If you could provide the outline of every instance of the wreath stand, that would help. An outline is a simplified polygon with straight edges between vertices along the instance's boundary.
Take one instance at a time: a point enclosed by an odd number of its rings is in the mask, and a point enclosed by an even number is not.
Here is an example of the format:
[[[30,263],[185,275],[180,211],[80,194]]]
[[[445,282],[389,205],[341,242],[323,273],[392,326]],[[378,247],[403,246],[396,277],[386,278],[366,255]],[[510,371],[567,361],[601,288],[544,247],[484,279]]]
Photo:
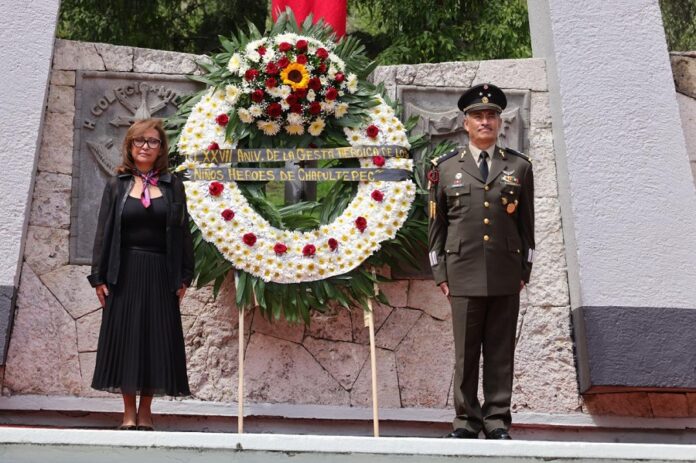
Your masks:
[[[377,384],[376,351],[375,344],[374,313],[372,299],[368,299],[367,303],[369,310],[364,313],[364,326],[368,328],[369,332],[372,397],[373,425],[373,437],[379,437],[379,420],[378,407]],[[245,357],[244,353],[245,331],[245,309],[239,311],[238,342],[238,403],[237,424],[238,434],[244,433],[244,369]],[[379,287],[374,283],[375,298],[378,295]],[[235,290],[238,285],[238,277],[235,272]],[[258,305],[254,294],[254,306]],[[373,269],[372,273],[374,278],[375,273]]]

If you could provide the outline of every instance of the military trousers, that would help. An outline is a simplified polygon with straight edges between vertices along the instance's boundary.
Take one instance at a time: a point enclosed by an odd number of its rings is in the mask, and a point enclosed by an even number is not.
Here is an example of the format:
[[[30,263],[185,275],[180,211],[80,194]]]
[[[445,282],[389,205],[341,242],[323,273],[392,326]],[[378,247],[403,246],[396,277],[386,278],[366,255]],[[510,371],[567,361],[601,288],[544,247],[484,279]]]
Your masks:
[[[453,393],[456,416],[453,423],[455,429],[462,428],[478,433],[482,430],[488,432],[500,428],[509,429],[511,422],[510,410],[514,365],[514,354],[517,322],[519,311],[519,293],[514,295],[479,297],[453,296],[451,300],[454,340],[455,340],[455,364]],[[478,394],[479,368],[481,354],[483,355],[483,406],[479,403]]]

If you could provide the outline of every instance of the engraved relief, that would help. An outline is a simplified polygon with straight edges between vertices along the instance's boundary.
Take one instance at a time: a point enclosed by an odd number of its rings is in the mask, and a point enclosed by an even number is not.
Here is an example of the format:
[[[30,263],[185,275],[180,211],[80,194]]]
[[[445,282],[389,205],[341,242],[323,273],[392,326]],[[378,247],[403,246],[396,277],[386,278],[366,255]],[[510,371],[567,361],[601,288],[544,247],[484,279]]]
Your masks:
[[[176,111],[178,105],[177,98],[200,89],[202,85],[182,76],[171,76],[91,71],[78,73],[76,83],[76,99],[75,140],[73,156],[73,192],[71,226],[70,263],[85,264],[91,260],[91,251],[100,201],[104,185],[109,177],[115,175],[115,170],[121,161],[121,144],[127,130],[135,120],[156,117],[164,118]]]

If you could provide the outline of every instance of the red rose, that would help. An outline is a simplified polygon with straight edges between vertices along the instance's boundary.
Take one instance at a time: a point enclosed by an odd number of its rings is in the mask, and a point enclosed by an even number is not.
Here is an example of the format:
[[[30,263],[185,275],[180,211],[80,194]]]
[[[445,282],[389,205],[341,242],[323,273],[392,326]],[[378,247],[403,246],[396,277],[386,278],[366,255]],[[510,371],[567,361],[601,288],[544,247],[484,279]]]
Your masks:
[[[322,62],[318,67],[317,69],[320,74],[325,74],[327,71],[327,66],[326,64]]]
[[[260,46],[257,48],[257,52],[262,56],[265,55],[265,54],[267,50],[264,46]]]
[[[306,98],[307,94],[307,89],[303,88],[302,89],[298,89],[293,92],[297,97],[299,101],[300,100]]]
[[[328,241],[328,245],[331,250],[331,251],[335,251],[338,248],[339,244],[337,240],[333,238],[330,238]]]
[[[439,172],[437,169],[433,169],[428,172],[427,177],[429,181],[433,184],[437,184],[439,181]]]
[[[277,65],[273,62],[269,62],[266,66],[266,73],[270,75],[274,75],[278,74],[279,70]]]
[[[315,255],[316,249],[315,245],[310,244],[306,244],[308,245],[305,245],[302,251],[303,255],[306,257],[311,257],[311,256]]]
[[[222,192],[224,190],[224,186],[221,182],[214,181],[209,184],[209,193],[213,196],[219,196]]]
[[[372,199],[378,202],[381,202],[384,198],[384,197],[383,193],[379,190],[374,190],[371,194]]]
[[[219,150],[220,148],[218,143],[216,142],[212,142],[208,147],[207,149],[208,151],[215,150]]]
[[[343,73],[339,72],[335,74],[334,80],[339,83],[340,83],[344,81],[345,80],[345,76]]]
[[[305,40],[302,39],[297,41],[295,46],[298,51],[302,51],[306,50],[308,46],[308,42]]]
[[[301,104],[294,104],[290,106],[290,112],[300,114],[302,114],[303,110],[303,109]]]
[[[254,69],[249,69],[245,72],[245,76],[244,76],[247,81],[251,81],[255,79],[259,75],[258,70]]]
[[[298,103],[298,100],[297,95],[296,95],[292,93],[286,98],[286,102],[291,106]]]
[[[243,241],[246,245],[251,246],[252,246],[256,243],[257,239],[256,235],[253,233],[247,233],[243,235]]]
[[[229,221],[233,219],[235,215],[235,213],[230,209],[224,209],[221,214],[223,218],[225,221]]]
[[[292,49],[292,45],[290,43],[286,42],[281,42],[278,47],[279,51],[284,52],[290,51]]]
[[[323,48],[318,48],[316,52],[316,56],[321,59],[323,60],[327,58],[328,58],[329,54],[327,50]]]
[[[316,77],[314,77],[309,80],[308,87],[316,92],[320,90],[322,85],[320,79]]]
[[[274,246],[274,251],[277,255],[281,255],[287,252],[287,246],[281,243],[276,243]]]
[[[384,166],[386,161],[384,157],[379,155],[377,156],[375,156],[372,158],[373,164],[377,166],[378,167],[382,167]]]
[[[330,87],[327,91],[325,95],[326,100],[335,100],[338,96],[338,92],[334,87]]]
[[[229,121],[229,117],[228,115],[223,113],[224,114],[219,114],[216,118],[216,123],[221,126],[225,126],[227,125]]]
[[[362,233],[366,229],[367,225],[367,221],[364,217],[360,216],[355,221],[356,228]]]
[[[277,65],[280,69],[287,67],[290,63],[289,59],[287,57],[283,56],[278,60]]]
[[[260,103],[264,98],[264,94],[263,90],[259,89],[257,89],[252,92],[251,98],[253,102]]]
[[[303,65],[307,63],[307,59],[306,55],[302,54],[296,57],[296,62]]]
[[[372,138],[376,138],[379,132],[379,128],[373,124],[369,126],[368,126],[366,130],[368,137]]]
[[[265,80],[265,86],[268,88],[273,88],[277,86],[277,82],[275,78],[271,77]]]
[[[314,115],[318,115],[321,111],[321,104],[315,101],[310,104],[309,110],[310,114]]]
[[[272,103],[267,107],[266,112],[271,118],[275,118],[279,117],[282,113],[282,108],[280,104],[278,103]]]

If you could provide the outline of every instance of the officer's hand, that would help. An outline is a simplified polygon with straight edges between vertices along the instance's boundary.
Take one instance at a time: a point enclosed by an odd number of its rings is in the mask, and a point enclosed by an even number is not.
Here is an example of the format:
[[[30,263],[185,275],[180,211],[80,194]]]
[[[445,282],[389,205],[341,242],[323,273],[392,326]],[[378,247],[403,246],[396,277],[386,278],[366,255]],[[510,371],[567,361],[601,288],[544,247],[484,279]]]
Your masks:
[[[108,288],[106,284],[102,284],[95,287],[96,293],[97,296],[101,305],[101,307],[105,307],[106,303],[106,298],[109,294],[109,292]]]
[[[446,297],[449,297],[450,293],[449,287],[447,282],[444,282],[439,285],[439,286],[441,290]]]
[[[177,297],[178,296],[179,302],[180,304],[183,299],[185,295],[187,288],[187,286],[186,285],[182,283],[181,287],[176,292]]]
[[[520,293],[525,286],[525,283],[522,279],[520,282]]]

